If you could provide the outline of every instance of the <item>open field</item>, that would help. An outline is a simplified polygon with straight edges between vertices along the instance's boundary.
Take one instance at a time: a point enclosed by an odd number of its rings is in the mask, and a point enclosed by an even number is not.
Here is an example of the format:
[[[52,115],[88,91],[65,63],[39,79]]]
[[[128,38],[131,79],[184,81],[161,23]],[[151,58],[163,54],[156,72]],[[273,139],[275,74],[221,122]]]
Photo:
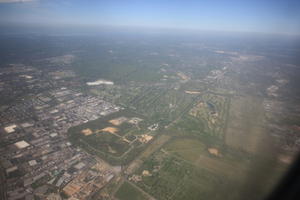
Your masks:
[[[203,92],[196,98],[193,104],[189,108],[174,124],[168,131],[171,135],[184,136],[190,137],[188,136],[198,137],[201,141],[207,145],[217,146],[221,148],[224,143],[224,131],[226,128],[230,99],[229,97],[209,92]]]
[[[127,118],[122,116],[123,117],[120,117],[109,120],[110,123],[116,126],[122,125],[123,123],[127,121]]]
[[[222,137],[223,133],[223,128],[225,125],[225,123],[227,111],[228,98],[224,96],[207,93],[203,95],[202,95],[200,100],[189,112],[190,115],[200,120],[201,121],[205,122],[205,131],[210,133],[220,138]]]
[[[111,154],[115,156],[120,156],[127,151],[130,147],[126,142],[116,136],[112,134],[107,132],[102,132],[104,133],[89,135],[91,136],[82,137],[78,140],[83,144],[87,146],[87,147],[103,153]]]
[[[221,176],[234,177],[234,178],[238,177],[241,178],[247,169],[245,163],[250,160],[245,156],[245,158],[237,159],[236,160],[228,158],[227,152],[223,153],[220,149],[216,148],[212,148],[203,143],[199,140],[194,138],[175,138],[163,147],[162,151],[170,155],[170,156],[174,156],[185,161],[198,168],[203,168],[215,174],[219,174]],[[217,155],[210,151],[211,149],[215,150],[219,153]]]
[[[112,127],[106,127],[106,128],[99,130],[96,131],[99,132],[108,132],[113,134],[118,132],[120,130],[118,128]]]
[[[181,139],[173,140],[166,145],[164,145],[166,146],[162,149],[170,153],[174,153],[174,154],[184,158],[188,160],[189,161],[193,162],[199,158],[199,155],[204,154],[202,153],[206,151],[206,146],[201,142],[198,140],[184,138]]]
[[[139,170],[137,170],[135,174],[141,176],[142,180],[134,183],[151,195],[158,199],[164,200],[165,199],[191,200],[210,199],[224,199],[225,195],[234,195],[234,193],[228,194],[230,193],[221,192],[219,198],[214,198],[214,194],[213,190],[220,190],[229,185],[233,185],[233,182],[222,178],[221,176],[216,175],[205,169],[201,168],[197,168],[187,162],[177,158],[176,156],[171,156],[167,153],[162,152],[164,151],[158,151],[155,155],[151,157],[147,160],[145,162]],[[148,176],[142,176],[144,170],[147,170],[152,175]]]
[[[227,129],[225,135],[225,141],[226,145],[234,148],[243,150],[251,153],[268,154],[272,153],[272,139],[267,135],[267,131],[265,125],[265,120],[263,104],[263,99],[256,97],[246,96],[244,97],[236,97],[232,99],[229,113]]]
[[[126,174],[130,174],[132,173],[140,167],[144,161],[146,159],[152,154],[156,151],[160,149],[170,138],[170,136],[166,135],[160,135],[150,144],[149,145],[145,150],[145,151],[140,154],[135,160],[133,160],[127,168],[125,172]]]
[[[248,195],[243,199],[255,199],[263,196],[274,184],[284,168],[280,167],[274,168],[274,163],[264,160],[260,160],[256,158],[250,157],[245,153],[235,153],[228,151],[219,151],[217,156],[208,151],[208,147],[200,141],[194,138],[175,138],[164,144],[162,148],[147,159],[144,162],[136,171],[129,176],[129,180],[154,197],[161,200],[168,199],[188,200],[193,199],[197,200],[206,199],[239,199],[244,196],[244,191]],[[269,178],[253,185],[252,181],[253,174],[258,174]],[[261,169],[260,165],[265,167]],[[218,191],[217,194],[212,191]]]
[[[139,191],[139,190],[129,183],[125,181],[118,190],[115,195],[119,200],[145,200],[149,199],[142,193],[144,192]]]
[[[100,157],[112,163],[117,164],[123,164],[134,158],[134,155],[138,154],[147,142],[144,143],[139,141],[144,137],[147,130],[145,126],[141,128],[138,124],[133,124],[131,119],[141,118],[141,116],[137,114],[127,110],[122,111],[106,116],[69,129],[68,135],[72,143],[79,146],[87,151]]]

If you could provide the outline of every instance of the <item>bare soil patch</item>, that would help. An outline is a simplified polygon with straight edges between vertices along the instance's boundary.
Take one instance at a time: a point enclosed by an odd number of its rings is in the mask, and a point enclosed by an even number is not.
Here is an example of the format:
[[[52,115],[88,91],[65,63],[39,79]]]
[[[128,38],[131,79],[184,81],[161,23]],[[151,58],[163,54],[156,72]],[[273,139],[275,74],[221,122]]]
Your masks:
[[[219,150],[215,148],[208,148],[208,152],[213,155],[216,156],[220,156]]]
[[[119,131],[119,129],[114,127],[107,127],[105,128],[100,130],[100,132],[104,132],[115,133]]]
[[[108,121],[110,122],[110,123],[116,126],[118,126],[122,124],[127,121],[127,118],[125,117],[118,117],[120,118],[116,118]]]
[[[83,129],[81,132],[83,135],[87,136],[93,134],[92,130],[88,128],[87,129]]]

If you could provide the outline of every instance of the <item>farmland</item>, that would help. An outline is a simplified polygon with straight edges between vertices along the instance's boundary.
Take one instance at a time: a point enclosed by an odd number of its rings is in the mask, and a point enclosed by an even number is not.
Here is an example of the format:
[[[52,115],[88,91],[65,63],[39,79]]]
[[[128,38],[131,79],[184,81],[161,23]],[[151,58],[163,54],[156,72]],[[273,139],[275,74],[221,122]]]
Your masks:
[[[262,104],[262,99],[253,97],[241,97],[239,98],[235,98],[231,103],[228,120],[228,126],[225,135],[225,143],[230,146],[234,148],[241,149],[248,152],[255,153],[262,153],[269,154],[272,150],[272,142],[270,138],[268,138],[265,125],[265,121]]]
[[[220,198],[211,198],[210,194],[213,194],[211,190],[216,189],[220,189],[223,184],[231,184],[231,181],[225,179],[220,176],[216,175],[205,169],[201,168],[196,168],[188,162],[178,158],[175,156],[171,156],[167,153],[163,151],[159,151],[150,158],[144,164],[135,174],[142,176],[142,181],[137,181],[136,185],[155,197],[161,199],[221,199],[223,194],[218,197]],[[144,170],[149,171],[150,176],[144,176],[142,175]]]
[[[137,186],[156,198],[161,199],[176,199],[180,200],[191,199],[238,199],[246,193],[248,199],[259,198],[266,194],[266,191],[274,184],[274,180],[270,182],[259,184],[260,190],[255,193],[250,192],[258,188],[254,187],[249,191],[243,183],[247,180],[249,174],[256,173],[262,173],[269,174],[265,171],[255,171],[250,168],[254,161],[257,165],[258,160],[245,153],[236,153],[229,151],[223,151],[215,148],[213,152],[209,147],[200,141],[194,138],[174,138],[163,145],[161,149],[153,154],[133,173],[129,176],[129,180]],[[282,172],[283,168],[276,168],[276,173]],[[212,191],[217,190],[217,194]],[[266,167],[267,162],[263,163]]]
[[[137,189],[129,183],[128,182],[124,182],[121,186],[116,194],[116,197],[120,200],[147,200],[147,198]]]

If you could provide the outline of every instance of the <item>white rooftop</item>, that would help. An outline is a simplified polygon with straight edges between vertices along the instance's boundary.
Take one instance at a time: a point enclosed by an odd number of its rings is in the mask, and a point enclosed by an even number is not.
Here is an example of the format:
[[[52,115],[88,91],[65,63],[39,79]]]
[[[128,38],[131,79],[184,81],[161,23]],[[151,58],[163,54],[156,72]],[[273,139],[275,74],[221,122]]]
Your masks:
[[[9,126],[8,126],[3,129],[8,133],[11,133],[15,131],[15,128],[18,127],[14,124]]]
[[[50,137],[55,137],[59,134],[55,133],[52,133],[51,132]]]
[[[26,122],[20,125],[24,128],[25,128],[33,126],[33,124]]]
[[[18,142],[17,142],[14,144],[17,148],[22,149],[27,147],[31,145],[27,143],[27,142],[23,140]]]
[[[37,164],[36,160],[31,160],[28,162],[30,166],[35,166]]]

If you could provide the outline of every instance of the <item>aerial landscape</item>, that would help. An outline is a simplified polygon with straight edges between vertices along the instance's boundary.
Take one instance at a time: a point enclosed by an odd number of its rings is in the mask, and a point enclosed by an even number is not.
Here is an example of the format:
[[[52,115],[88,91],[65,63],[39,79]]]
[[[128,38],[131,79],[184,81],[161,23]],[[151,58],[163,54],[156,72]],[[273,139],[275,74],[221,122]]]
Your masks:
[[[150,200],[261,199],[269,194],[293,162],[300,148],[300,37],[295,35],[231,32],[148,30],[106,28],[82,34],[69,30],[35,32],[9,33],[2,30],[0,37],[0,200],[17,200],[46,199],[50,200],[75,199]]]

